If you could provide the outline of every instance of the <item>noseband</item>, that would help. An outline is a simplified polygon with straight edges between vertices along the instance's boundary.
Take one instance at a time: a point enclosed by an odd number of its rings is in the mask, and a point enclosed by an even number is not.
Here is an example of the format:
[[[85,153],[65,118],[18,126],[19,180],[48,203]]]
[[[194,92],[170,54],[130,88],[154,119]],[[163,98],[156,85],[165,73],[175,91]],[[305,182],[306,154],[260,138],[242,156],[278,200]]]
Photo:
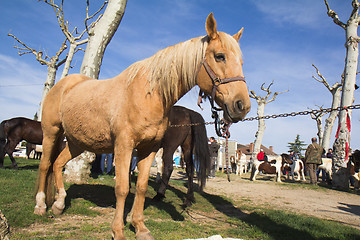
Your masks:
[[[198,71],[196,75],[196,78],[202,66],[204,66],[205,69],[212,81],[213,86],[212,89],[211,96],[208,96],[209,99],[211,104],[212,118],[216,119],[215,120],[215,128],[217,135],[221,137],[225,137],[229,138],[230,134],[228,130],[231,124],[219,119],[217,111],[221,111],[223,109],[215,107],[214,102],[216,92],[217,88],[219,85],[237,81],[241,81],[245,83],[246,83],[245,78],[243,77],[238,77],[226,78],[222,79],[218,76],[216,74],[212,69],[205,59],[201,62],[201,63],[198,69]],[[198,102],[198,106],[202,109],[200,105],[202,101],[202,96],[203,98],[204,94],[200,88]]]

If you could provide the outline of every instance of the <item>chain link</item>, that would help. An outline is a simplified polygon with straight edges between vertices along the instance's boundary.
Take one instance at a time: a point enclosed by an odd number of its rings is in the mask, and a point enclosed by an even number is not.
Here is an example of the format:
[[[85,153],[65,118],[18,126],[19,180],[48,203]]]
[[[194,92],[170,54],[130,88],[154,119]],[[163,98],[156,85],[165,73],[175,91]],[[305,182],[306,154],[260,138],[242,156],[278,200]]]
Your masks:
[[[261,116],[246,118],[241,121],[250,121],[264,119],[276,118],[283,117],[287,117],[291,116],[292,117],[300,115],[301,116],[312,114],[316,114],[324,112],[328,113],[334,111],[338,111],[350,109],[350,110],[355,109],[360,109],[360,104],[356,104],[358,105],[353,105],[346,107],[339,107],[334,109],[330,108],[315,110],[306,111],[296,112],[287,113],[279,114],[276,115],[276,114],[264,116]]]
[[[330,108],[315,110],[309,110],[298,112],[285,113],[262,116],[252,117],[243,119],[242,121],[251,121],[263,119],[277,118],[292,117],[299,116],[297,115],[303,116],[311,114],[316,114],[324,112],[328,113],[334,111],[339,111],[349,109],[351,110],[356,109],[360,109],[360,104],[356,104],[358,105],[353,105],[346,107],[339,107],[334,109]],[[208,125],[216,123],[214,121],[212,122],[198,123],[184,124],[174,125],[170,125],[170,127],[188,127],[202,125]]]

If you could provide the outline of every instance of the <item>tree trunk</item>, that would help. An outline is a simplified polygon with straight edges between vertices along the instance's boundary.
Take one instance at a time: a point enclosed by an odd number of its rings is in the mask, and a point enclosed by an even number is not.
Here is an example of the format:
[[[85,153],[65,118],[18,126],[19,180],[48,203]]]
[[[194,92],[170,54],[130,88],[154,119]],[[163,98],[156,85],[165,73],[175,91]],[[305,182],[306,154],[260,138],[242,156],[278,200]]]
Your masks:
[[[319,139],[319,145],[322,146],[323,142],[323,134],[322,121],[322,117],[318,117],[316,120],[318,132],[317,131],[317,135]]]
[[[348,171],[347,166],[350,144],[350,127],[349,125],[351,121],[351,111],[341,110],[339,116],[339,127],[337,137],[334,144],[333,171],[333,185],[338,188],[349,189],[349,169]],[[355,87],[357,66],[359,51],[358,47],[359,39],[357,34],[358,22],[356,19],[348,19],[346,30],[346,55],[344,79],[341,102],[341,107],[345,107],[350,106],[353,102],[353,98]]]
[[[252,159],[256,159],[257,154],[261,151],[260,150],[264,134],[266,126],[265,125],[265,120],[263,119],[259,119],[258,122],[258,129],[254,143],[254,149],[252,155]],[[258,102],[257,115],[258,116],[260,117],[264,116],[264,112],[265,104],[264,102]]]
[[[110,0],[106,8],[103,16],[97,24],[90,30],[89,39],[86,49],[81,68],[81,73],[87,76],[97,79],[99,75],[103,57],[106,48],[116,31],[121,21],[125,11],[127,0]]]
[[[327,152],[329,148],[330,144],[330,140],[333,127],[334,124],[337,116],[338,116],[338,111],[332,111],[329,116],[325,121],[324,132],[322,145],[321,145],[325,150]],[[338,108],[340,106],[340,102],[341,96],[340,97],[341,92],[341,88],[337,88],[334,94],[333,95],[332,105],[331,108],[334,109]]]
[[[65,63],[62,74],[60,79],[61,79],[67,76],[69,71],[72,60],[75,53],[76,48],[78,45],[73,43],[71,44],[70,45],[69,52],[68,52]]]
[[[97,79],[99,75],[103,57],[106,48],[116,31],[124,14],[127,0],[109,0],[108,6],[106,8],[104,14],[97,24],[89,31],[89,40],[85,52],[81,68],[81,73],[92,78]],[[95,158],[93,153],[85,152],[71,161],[69,161],[65,167],[69,176],[75,176],[77,182],[81,182],[85,181],[89,174],[90,164]]]
[[[38,121],[41,121],[42,115],[43,103],[45,98],[47,94],[54,85],[55,84],[56,74],[57,69],[56,69],[55,65],[56,63],[52,64],[49,64],[47,70],[47,78],[44,84],[43,92],[42,97],[40,104],[39,114],[38,117]]]

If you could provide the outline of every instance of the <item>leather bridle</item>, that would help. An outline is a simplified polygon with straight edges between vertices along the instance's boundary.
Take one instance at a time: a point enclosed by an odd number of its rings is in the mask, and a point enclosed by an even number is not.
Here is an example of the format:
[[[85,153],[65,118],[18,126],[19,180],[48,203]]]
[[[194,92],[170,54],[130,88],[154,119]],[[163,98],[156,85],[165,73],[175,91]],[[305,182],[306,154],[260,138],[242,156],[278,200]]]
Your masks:
[[[229,138],[230,137],[230,133],[228,130],[231,124],[223,120],[219,120],[218,114],[217,111],[221,111],[222,109],[215,106],[214,101],[217,88],[219,85],[233,82],[238,81],[246,82],[244,77],[238,77],[226,78],[222,79],[215,73],[207,62],[205,58],[200,64],[200,65],[197,72],[196,77],[197,78],[199,71],[203,65],[205,69],[212,81],[213,87],[212,86],[211,96],[206,96],[200,88],[198,100],[198,106],[202,109],[200,105],[204,96],[208,97],[210,101],[212,114],[212,118],[214,118],[215,122],[215,128],[217,135],[221,137],[225,137]]]
[[[218,112],[220,109],[216,107],[215,108],[214,101],[217,88],[219,85],[237,81],[243,81],[245,84],[246,82],[244,77],[238,77],[226,78],[222,79],[215,73],[207,62],[205,58],[200,64],[198,71],[198,73],[203,65],[205,69],[212,81],[213,86],[212,89],[211,96],[209,96],[210,101],[211,105],[212,108],[217,110]],[[200,103],[201,99],[203,95],[203,93],[200,89],[199,96],[200,100],[198,102],[198,106]]]

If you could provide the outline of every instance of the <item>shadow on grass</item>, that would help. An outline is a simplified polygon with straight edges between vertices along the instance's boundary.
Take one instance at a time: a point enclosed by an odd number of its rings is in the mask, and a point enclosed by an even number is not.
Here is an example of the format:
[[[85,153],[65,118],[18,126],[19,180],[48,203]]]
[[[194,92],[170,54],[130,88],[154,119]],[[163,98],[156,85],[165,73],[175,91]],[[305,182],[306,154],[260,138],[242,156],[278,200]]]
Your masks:
[[[114,187],[106,185],[98,184],[73,184],[68,188],[65,203],[65,212],[71,205],[71,200],[73,199],[82,198],[91,202],[95,204],[100,207],[109,207],[116,208],[116,200]],[[171,202],[161,201],[163,202],[158,202],[152,201],[152,198],[146,197],[145,199],[144,210],[151,205],[159,209],[167,212],[171,217],[175,221],[182,221],[185,219],[177,209],[175,205]],[[133,185],[127,197],[125,204],[125,209],[124,218],[125,220],[127,215],[130,211],[135,197]],[[169,190],[174,192],[180,199],[185,199],[185,194],[179,190],[170,186]],[[149,187],[156,189],[157,185],[153,179],[149,179]],[[136,181],[136,177],[132,177],[132,182]]]
[[[240,207],[236,207],[233,203],[221,196],[207,193],[201,193],[202,197],[218,211],[230,218],[239,220],[239,228],[242,222],[266,234],[272,239],[320,239],[325,240],[327,239],[323,224],[322,222],[309,220],[303,217],[291,214],[287,214],[279,211],[255,211],[250,213],[242,211]],[[110,207],[115,208],[116,200],[113,187],[106,185],[84,184],[72,184],[67,191],[66,208],[70,208],[72,199],[81,198],[85,199],[95,204],[100,207]],[[151,197],[146,197],[144,209],[148,208],[150,205],[169,214],[174,221],[184,221],[183,212],[179,206],[185,198],[186,192],[178,189],[177,187],[170,184],[166,189],[174,194],[180,199],[175,201],[171,199],[167,201],[166,198],[162,201],[158,202],[152,201]],[[134,198],[134,189],[133,185],[131,191],[126,199],[124,220],[131,209]],[[156,192],[158,185],[153,178],[149,178],[149,189],[151,188]],[[360,206],[344,206],[349,212],[358,211]],[[357,239],[360,237],[357,233],[348,235],[350,238]],[[324,236],[318,238],[313,232]],[[136,177],[132,177],[132,183],[136,182]]]

